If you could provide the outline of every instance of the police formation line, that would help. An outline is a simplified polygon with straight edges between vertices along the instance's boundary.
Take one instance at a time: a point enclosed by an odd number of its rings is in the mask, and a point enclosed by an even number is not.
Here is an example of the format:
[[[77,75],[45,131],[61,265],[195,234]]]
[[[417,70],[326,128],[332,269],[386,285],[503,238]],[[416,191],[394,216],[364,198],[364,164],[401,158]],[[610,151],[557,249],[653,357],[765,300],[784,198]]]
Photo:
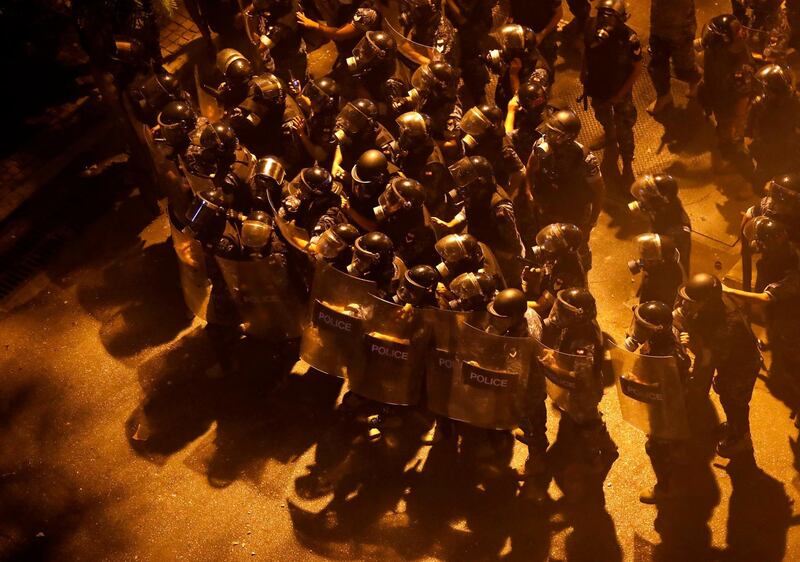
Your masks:
[[[791,72],[781,64],[790,46],[794,4],[787,2],[783,28],[758,20],[750,2],[733,2],[734,13],[712,17],[696,42],[692,0],[652,1],[649,72],[659,96],[647,110],[657,114],[671,107],[669,59],[707,113],[716,120],[720,154],[766,195],[742,223],[745,290],[728,289],[712,274],[690,276],[691,226],[673,176],[656,174],[633,178],[633,85],[641,71],[641,47],[624,0],[600,0],[593,18],[588,0],[567,2],[576,19],[560,32],[561,2],[511,2],[511,13],[497,29],[492,29],[494,2],[411,0],[378,7],[371,2],[340,2],[332,11],[282,0],[256,0],[230,18],[243,25],[220,26],[216,69],[196,73],[191,96],[175,77],[160,71],[143,73],[130,90],[157,177],[170,202],[170,223],[187,307],[206,322],[270,341],[299,341],[298,356],[316,370],[346,379],[349,390],[342,407],[371,412],[369,434],[379,439],[383,421],[399,406],[424,407],[436,417],[427,440],[434,441],[468,426],[480,429],[490,445],[494,434],[513,432],[529,449],[524,475],[535,499],[546,496],[547,395],[579,437],[582,450],[601,481],[618,455],[598,408],[607,379],[615,378],[623,418],[646,433],[658,485],[642,494],[651,503],[677,493],[678,453],[690,435],[685,403],[690,392],[707,393],[712,382],[728,418],[717,451],[727,457],[750,452],[749,401],[761,361],[756,339],[735,303],[750,301],[768,304],[770,343],[781,365],[797,365],[796,322],[800,289],[795,241],[800,205],[796,164],[799,106]],[[616,343],[602,333],[587,278],[592,265],[589,237],[603,207],[606,177],[630,192],[630,211],[646,215],[652,231],[637,237],[638,254],[628,267],[643,278],[627,339]],[[549,105],[557,53],[572,41],[583,51],[583,98],[605,130],[603,162],[577,140],[582,124],[573,110]],[[309,76],[308,54],[331,39],[339,52],[328,73]],[[759,253],[755,291],[751,292],[751,253]],[[697,49],[704,52],[702,71],[693,58]],[[490,446],[476,463],[493,457]]]

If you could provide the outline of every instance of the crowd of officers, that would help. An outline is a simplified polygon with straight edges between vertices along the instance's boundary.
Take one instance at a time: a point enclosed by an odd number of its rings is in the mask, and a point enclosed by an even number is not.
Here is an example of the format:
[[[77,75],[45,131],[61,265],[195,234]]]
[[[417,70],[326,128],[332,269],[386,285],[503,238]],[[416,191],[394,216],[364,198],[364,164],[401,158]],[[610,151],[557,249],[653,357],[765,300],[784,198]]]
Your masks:
[[[242,327],[241,311],[233,304],[236,280],[217,271],[213,256],[232,262],[269,262],[285,273],[291,291],[314,296],[320,270],[369,281],[372,294],[408,313],[425,308],[479,314],[478,328],[486,334],[536,340],[542,365],[548,353],[573,358],[573,368],[550,367],[548,381],[566,382],[570,406],[555,403],[578,437],[583,456],[601,482],[618,453],[599,412],[609,346],[625,357],[669,359],[681,393],[707,393],[712,384],[727,416],[716,451],[725,458],[752,452],[748,405],[762,361],[759,345],[741,311],[743,303],[765,304],[773,368],[791,374],[800,366],[797,318],[800,308],[800,267],[796,250],[800,221],[800,177],[796,176],[800,106],[791,73],[782,60],[796,39],[797,2],[733,0],[732,13],[712,17],[696,40],[694,0],[652,0],[648,71],[658,95],[647,110],[657,114],[672,106],[671,68],[716,123],[720,153],[764,195],[743,221],[744,291],[728,288],[707,272],[690,276],[691,226],[675,179],[666,173],[633,177],[634,125],[638,116],[631,90],[641,71],[642,49],[636,32],[626,25],[630,7],[622,0],[567,0],[574,20],[559,31],[564,14],[561,0],[511,0],[509,17],[495,29],[496,8],[493,0],[403,0],[398,2],[254,0],[242,9],[224,2],[191,2],[188,7],[206,37],[217,31],[216,80],[206,80],[192,97],[160,67],[137,85],[133,96],[160,156],[174,227],[203,247],[218,322]],[[587,282],[592,263],[590,234],[602,210],[609,173],[630,191],[630,211],[648,216],[651,231],[636,238],[639,254],[628,266],[643,278],[626,341],[610,343],[597,324],[597,305]],[[582,123],[572,109],[548,104],[558,51],[573,46],[583,53],[583,98],[605,131],[603,164],[578,139]],[[530,498],[544,500],[549,482],[544,382],[534,390],[513,434],[530,449],[522,475]],[[690,436],[674,429],[649,432],[647,447],[658,482],[641,495],[642,502],[656,503],[681,493],[681,445]],[[394,409],[350,390],[341,408],[368,413],[369,434],[377,439]],[[473,449],[475,463],[492,461],[513,433],[485,428]],[[328,75],[309,76],[307,53],[332,39],[339,54]],[[438,414],[425,442],[457,438],[464,425]],[[637,396],[635,384],[619,395]],[[758,254],[754,287],[751,261]],[[702,70],[694,58],[702,51]]]

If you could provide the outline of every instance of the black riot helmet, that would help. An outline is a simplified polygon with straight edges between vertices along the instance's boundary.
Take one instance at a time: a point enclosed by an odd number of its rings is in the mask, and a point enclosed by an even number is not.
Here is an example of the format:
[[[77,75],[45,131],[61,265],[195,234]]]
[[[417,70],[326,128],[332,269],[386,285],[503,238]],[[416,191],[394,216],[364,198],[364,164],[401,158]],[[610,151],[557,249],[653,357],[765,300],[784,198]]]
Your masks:
[[[580,228],[573,224],[567,223],[553,223],[541,229],[536,236],[536,246],[532,247],[531,260],[541,263],[546,262],[561,255],[568,254],[577,254],[579,249],[583,243],[584,237]]]
[[[272,216],[261,210],[253,212],[242,221],[240,237],[241,244],[246,254],[253,256],[259,256],[270,241],[274,228],[274,222]]]
[[[378,221],[382,221],[387,219],[402,211],[419,210],[423,208],[425,197],[423,186],[416,180],[409,178],[397,176],[391,180],[382,194],[378,197],[378,204],[373,210],[375,216]]]
[[[519,289],[511,288],[503,290],[496,294],[492,302],[487,307],[488,312],[493,316],[501,318],[517,318],[524,317],[528,309],[527,300],[523,292]]]
[[[338,108],[341,94],[341,89],[335,80],[327,75],[318,79],[309,81],[303,89],[302,94],[310,100],[313,109],[317,111]]]
[[[457,69],[445,61],[436,61],[426,65],[421,65],[413,74],[411,80],[412,89],[409,93],[409,97],[416,103],[421,98],[426,99],[432,97],[436,98],[441,97],[448,99],[454,99],[457,93],[459,78],[459,73]]]
[[[777,96],[785,96],[791,93],[794,88],[794,78],[791,70],[787,67],[777,64],[768,64],[760,69],[757,73],[756,77],[761,86],[763,95],[768,97]]]
[[[178,100],[186,97],[180,82],[174,74],[161,70],[151,75],[139,88],[132,92],[132,95],[136,100],[140,109],[150,114],[160,111],[171,101]]]
[[[255,98],[264,102],[276,105],[283,105],[286,98],[286,90],[281,80],[273,74],[269,73],[264,73],[254,77],[251,81],[251,85],[250,94]]]
[[[655,301],[650,301],[637,305],[634,309],[634,314],[629,331],[623,346],[630,351],[634,351],[641,345],[657,338],[666,336],[671,334],[673,322],[673,313],[672,308],[663,302]]]
[[[531,113],[540,113],[546,106],[548,95],[546,85],[536,81],[528,81],[520,86],[518,91],[519,105],[527,111]]]
[[[601,0],[596,7],[598,14],[605,12],[613,15],[623,22],[628,20],[630,16],[627,5],[626,0]]]
[[[457,187],[463,189],[476,183],[485,186],[494,186],[495,184],[493,169],[489,160],[482,156],[466,156],[449,166],[449,170],[454,181]]]
[[[394,301],[400,304],[409,304],[416,307],[420,307],[428,305],[434,305],[436,301],[436,288],[439,280],[439,276],[435,269],[428,265],[417,265],[407,270],[403,278],[400,282]]]
[[[548,317],[545,321],[546,324],[564,330],[585,323],[593,321],[596,317],[597,312],[595,299],[591,294],[588,289],[575,287],[559,291],[555,302]]]
[[[634,275],[667,262],[677,262],[679,258],[678,252],[673,241],[668,237],[652,233],[646,233],[636,237],[638,252],[639,256],[637,260],[630,261],[628,264],[629,271]]]
[[[660,174],[650,175],[649,174],[641,177],[636,180],[631,187],[630,191],[635,200],[627,205],[632,212],[639,211],[653,213],[659,212],[678,198],[678,185],[674,177],[668,174]]]
[[[299,189],[299,195],[304,198],[309,197],[318,197],[330,192],[333,188],[334,182],[331,173],[326,169],[316,165],[302,170],[299,175],[299,181],[292,182],[292,186]],[[297,197],[298,193],[291,193]]]
[[[440,275],[446,279],[465,272],[476,272],[483,267],[485,258],[481,247],[477,239],[469,234],[448,234],[435,243],[435,249],[442,261],[436,268]]]
[[[227,202],[222,191],[216,188],[195,194],[192,201],[187,210],[185,217],[188,231],[203,244],[215,243],[223,235],[227,222],[226,214],[227,210]]]
[[[203,158],[216,161],[223,159],[232,159],[238,146],[238,140],[234,131],[230,125],[224,121],[218,121],[213,123],[209,123],[200,130],[193,133],[192,143],[200,146],[203,150]]]
[[[322,256],[326,261],[333,262],[338,260],[344,255],[347,259],[349,264],[349,258],[346,253],[350,251],[361,234],[354,225],[347,223],[340,223],[331,227],[321,234],[316,242],[316,254]]]
[[[449,309],[460,311],[483,311],[492,300],[496,291],[496,284],[494,278],[490,275],[484,272],[469,272],[460,274],[449,283],[448,288],[455,298],[448,303]]]
[[[517,24],[507,24],[502,27],[499,34],[500,49],[490,50],[486,57],[487,63],[493,68],[498,69],[503,62],[508,62],[515,58],[524,59],[536,46],[536,35],[530,28]]]
[[[766,207],[774,215],[785,217],[800,217],[800,174],[785,174],[776,177],[771,180],[765,188],[765,198],[762,202],[762,206]]]
[[[784,246],[788,240],[788,234],[784,225],[777,221],[767,216],[757,216],[748,222],[744,228],[744,236],[749,242],[751,249],[757,253],[767,253]]]
[[[723,306],[722,301],[723,294],[721,281],[716,276],[706,273],[701,273],[695,275],[679,289],[677,314],[689,320],[695,320],[702,311],[711,308],[718,308]]]
[[[353,50],[351,56],[346,59],[347,68],[352,73],[357,74],[369,70],[376,65],[384,61],[392,59],[396,56],[397,48],[396,41],[387,33],[383,31],[367,31]]]
[[[387,158],[381,151],[375,149],[371,149],[364,152],[359,158],[351,171],[353,195],[361,199],[371,199],[377,197],[383,190],[389,176],[389,166]]]
[[[386,234],[379,232],[371,232],[360,237],[355,241],[352,261],[347,268],[347,272],[354,276],[365,277],[385,270],[393,266],[394,254],[394,246],[391,240]]]
[[[430,139],[430,133],[431,121],[428,116],[414,111],[401,114],[396,120],[399,132],[398,139],[400,147],[405,150],[409,150],[415,147],[427,145]]]
[[[728,47],[737,41],[740,37],[742,26],[738,19],[733,14],[721,14],[712,18],[706,25],[702,33],[701,40],[702,46],[706,48],[717,47]]]
[[[465,113],[460,122],[459,126],[464,135],[462,140],[467,148],[472,149],[476,147],[482,139],[489,137],[501,137],[504,133],[503,113],[497,106],[486,104],[482,104],[474,107]]]
[[[254,172],[250,180],[251,192],[255,201],[259,202],[261,207],[269,209],[271,205],[269,199],[271,194],[276,197],[280,194],[286,175],[283,165],[275,157],[269,156],[258,159]]]
[[[353,138],[374,130],[378,112],[377,106],[370,99],[360,98],[346,104],[337,117],[334,135],[338,142],[344,142],[349,138]]]
[[[569,109],[561,109],[552,113],[547,119],[544,134],[546,141],[553,146],[558,146],[576,140],[581,129],[581,122],[575,113]]]
[[[251,63],[243,54],[236,50],[231,48],[227,48],[220,51],[217,56],[217,68],[223,75],[226,81],[232,84],[239,85],[246,83],[253,75],[253,68]]]
[[[165,105],[158,115],[157,120],[161,134],[168,145],[175,147],[185,145],[189,139],[189,133],[196,127],[197,117],[193,109],[190,104],[184,101],[172,101]]]

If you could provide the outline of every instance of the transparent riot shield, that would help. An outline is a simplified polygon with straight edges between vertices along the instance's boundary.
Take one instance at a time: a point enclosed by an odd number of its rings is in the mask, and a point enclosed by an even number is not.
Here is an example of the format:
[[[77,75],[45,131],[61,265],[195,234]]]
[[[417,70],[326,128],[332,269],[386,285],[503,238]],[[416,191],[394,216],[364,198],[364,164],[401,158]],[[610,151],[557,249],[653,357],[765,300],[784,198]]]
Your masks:
[[[157,182],[167,196],[170,208],[179,216],[183,216],[186,210],[186,206],[191,198],[191,194],[186,186],[188,184],[184,181],[185,173],[179,169],[175,163],[166,156],[154,137],[152,128],[142,123],[142,134],[154,165]]]
[[[173,215],[169,211],[171,234],[173,244],[178,260],[181,289],[188,309],[197,317],[204,320],[208,320],[211,292],[211,283],[208,276],[202,244],[189,234],[184,234],[174,220]]]
[[[309,321],[303,332],[300,349],[300,358],[314,368],[325,373],[340,377],[345,377],[350,362],[357,362],[356,355],[362,351],[363,324],[366,314],[365,305],[372,300],[371,294],[377,289],[375,283],[357,278],[340,271],[322,261],[317,261],[309,306]]]
[[[213,178],[192,173],[189,169],[183,157],[179,157],[179,163],[180,169],[187,181],[193,193],[196,194],[204,192],[215,188]]]
[[[424,309],[425,321],[430,331],[430,338],[425,363],[426,408],[433,413],[443,416],[448,416],[448,404],[453,383],[456,348],[460,326],[465,323],[480,325],[485,314],[477,312],[460,312],[441,309]]]
[[[609,341],[611,357],[622,415],[627,422],[649,435],[665,440],[689,438],[688,418],[684,398],[684,387],[680,379],[680,374],[674,357],[649,356],[630,352]]]
[[[519,426],[527,410],[527,386],[530,373],[536,366],[535,361],[534,342],[533,338],[515,338],[493,335],[465,323],[460,326],[456,351],[456,360],[448,404],[448,417],[482,428],[501,430],[509,430]]]
[[[362,348],[362,353],[356,354],[348,364],[347,375],[350,389],[357,394],[382,403],[400,405],[412,405],[420,403],[424,364],[428,336],[423,309],[406,308],[370,294],[370,301],[366,304]]]
[[[273,215],[277,226],[283,237],[289,245],[298,250],[305,253],[310,242],[310,235],[308,231],[287,220],[280,214],[281,202],[274,197],[272,193],[268,192],[268,199],[273,211]]]
[[[287,266],[285,262],[272,256],[257,260],[232,260],[215,256],[218,265],[237,311],[241,329],[245,333],[254,337],[272,339],[293,339],[301,336],[306,310],[290,279]]]
[[[412,58],[412,52],[430,59],[434,59],[435,45],[427,45],[413,41],[402,33],[403,27],[399,20],[399,13],[395,6],[387,9],[382,9],[384,26],[385,30],[390,34],[397,44],[399,54],[406,58],[413,64],[419,64]]]
[[[552,349],[537,341],[536,346],[537,358],[545,378],[545,386],[547,394],[560,409],[568,414],[575,420],[579,421],[595,415],[597,402],[594,389],[599,384],[593,363],[594,357],[568,354]]]

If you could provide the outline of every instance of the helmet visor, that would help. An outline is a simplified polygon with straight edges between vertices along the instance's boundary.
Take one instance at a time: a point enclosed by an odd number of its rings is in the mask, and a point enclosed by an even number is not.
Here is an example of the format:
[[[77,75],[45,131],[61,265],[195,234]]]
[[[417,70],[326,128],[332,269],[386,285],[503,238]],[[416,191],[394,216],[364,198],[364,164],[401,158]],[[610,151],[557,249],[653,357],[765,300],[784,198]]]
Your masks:
[[[491,130],[493,126],[490,120],[477,107],[473,107],[463,116],[460,123],[460,127],[463,132],[474,137],[480,137],[490,130]]]
[[[478,173],[471,161],[467,156],[449,166],[449,170],[454,181],[457,187],[464,188],[478,179]]]

